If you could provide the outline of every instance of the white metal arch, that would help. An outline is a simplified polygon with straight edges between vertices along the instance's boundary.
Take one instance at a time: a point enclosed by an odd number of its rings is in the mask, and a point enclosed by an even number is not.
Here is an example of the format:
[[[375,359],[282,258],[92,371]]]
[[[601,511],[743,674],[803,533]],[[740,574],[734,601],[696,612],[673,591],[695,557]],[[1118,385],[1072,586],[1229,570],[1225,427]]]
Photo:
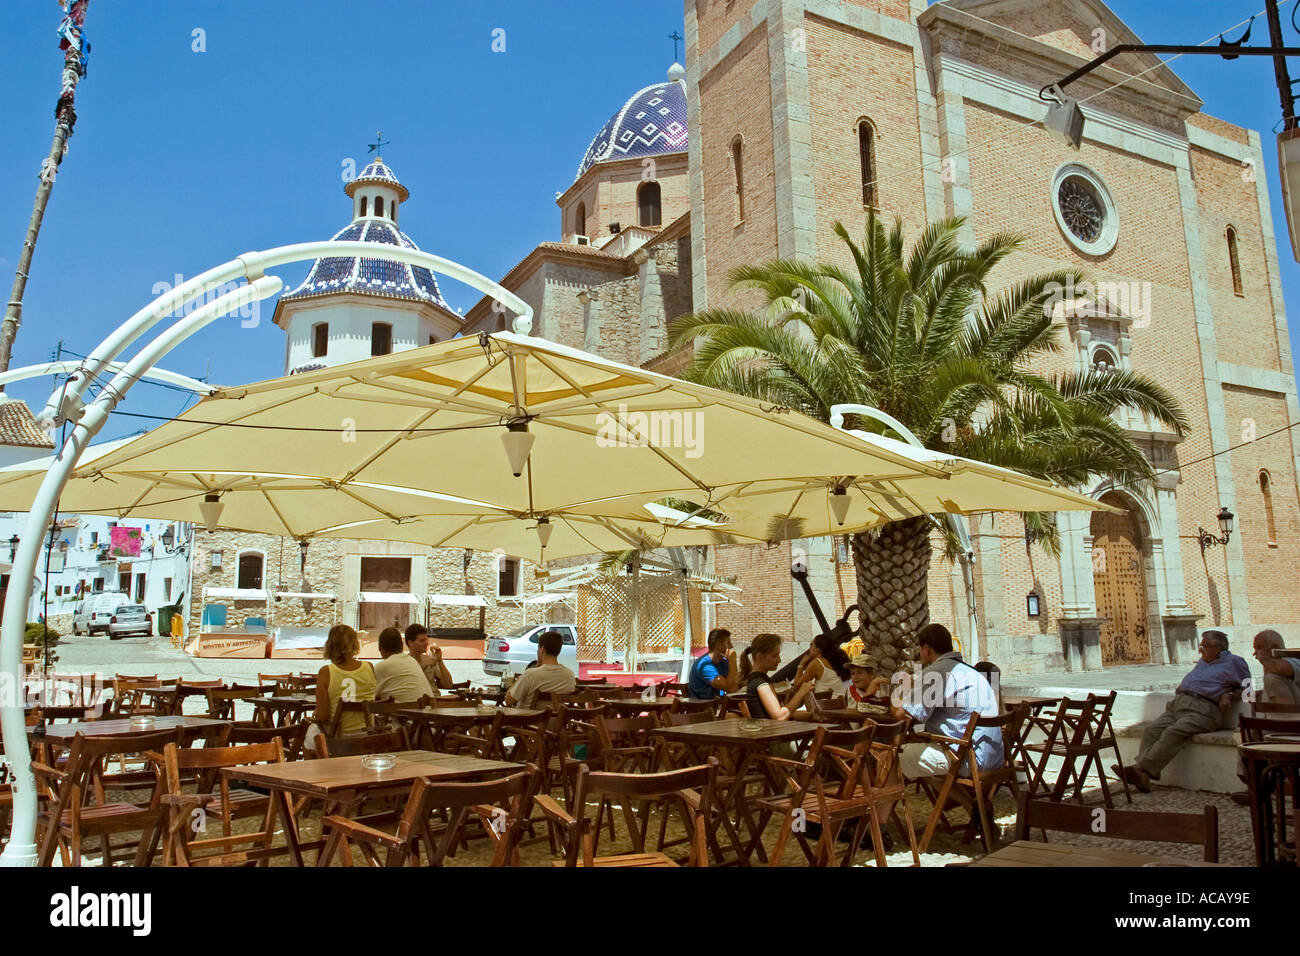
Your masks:
[[[57,502],[81,454],[131,387],[181,342],[225,314],[277,293],[283,286],[282,280],[265,274],[268,268],[326,256],[390,259],[424,267],[475,288],[516,313],[514,332],[529,335],[533,324],[533,309],[515,294],[459,263],[419,250],[374,243],[325,241],[290,245],[245,254],[196,276],[158,297],[109,334],[73,371],[73,379],[52,393],[39,417],[47,422],[72,421],[76,423],[37,492],[13,562],[11,581],[30,580],[34,577],[42,540]],[[0,855],[0,866],[32,866],[38,861],[35,840],[37,802],[24,717],[25,684],[21,654],[26,621],[27,593],[17,586],[7,591],[0,628],[0,723],[12,784],[11,840]],[[120,364],[117,357],[162,320],[194,299],[241,278],[248,283],[198,307],[150,340],[128,361]],[[88,384],[104,372],[113,372],[112,379],[90,403],[84,399]],[[17,376],[13,380],[48,373],[43,371]]]

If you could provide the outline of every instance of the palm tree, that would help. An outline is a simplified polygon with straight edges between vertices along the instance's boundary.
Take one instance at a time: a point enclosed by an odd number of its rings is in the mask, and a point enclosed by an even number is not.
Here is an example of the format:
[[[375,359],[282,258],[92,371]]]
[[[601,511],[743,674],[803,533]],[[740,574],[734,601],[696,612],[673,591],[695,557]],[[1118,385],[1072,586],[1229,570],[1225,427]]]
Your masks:
[[[959,246],[962,217],[931,223],[905,252],[901,220],[888,229],[871,213],[861,246],[836,222],[835,231],[851,256],[853,268],[781,258],[732,272],[733,290],[757,290],[765,299],[764,310],[712,309],[681,317],[672,324],[672,347],[695,347],[685,378],[789,407],[826,422],[833,404],[852,403],[871,405],[901,421],[927,447],[989,462],[1067,485],[1084,485],[1098,475],[1120,483],[1149,483],[1155,475],[1149,462],[1112,416],[1119,409],[1137,409],[1183,435],[1188,422],[1169,391],[1145,376],[1117,370],[1041,374],[1033,366],[1060,345],[1049,307],[1083,274],[1063,270],[1032,276],[992,294],[987,286],[991,271],[1024,244],[1022,236],[997,234],[970,250]],[[930,619],[926,588],[934,520],[923,515],[850,537],[859,604],[866,622],[862,639],[887,669],[916,658],[912,635]],[[1025,515],[1026,527],[1036,532],[1049,551],[1060,548],[1051,515]],[[875,421],[862,421],[863,430],[882,431]]]

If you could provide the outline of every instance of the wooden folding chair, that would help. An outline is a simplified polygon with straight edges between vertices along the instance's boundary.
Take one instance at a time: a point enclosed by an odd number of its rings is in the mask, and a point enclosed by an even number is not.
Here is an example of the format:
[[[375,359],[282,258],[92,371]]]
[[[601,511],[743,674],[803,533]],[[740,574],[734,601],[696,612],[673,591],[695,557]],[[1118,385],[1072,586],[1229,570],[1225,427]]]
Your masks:
[[[1202,813],[1158,812],[1091,807],[1032,798],[1027,790],[1019,794],[1015,836],[1017,840],[1029,840],[1031,829],[1051,830],[1120,839],[1202,845],[1204,862],[1217,863],[1219,858],[1217,808],[1206,804]]]
[[[38,790],[45,794],[46,808],[38,814],[39,851],[38,866],[50,866],[57,849],[65,866],[81,866],[83,839],[98,837],[103,851],[103,866],[112,866],[114,851],[136,846],[135,865],[148,865],[156,850],[166,814],[160,799],[164,784],[160,767],[154,766],[155,785],[146,806],[125,802],[109,802],[106,798],[104,764],[109,757],[138,756],[151,751],[160,752],[166,745],[178,743],[180,730],[167,730],[148,734],[90,737],[78,733],[73,737],[65,767],[61,770],[38,760],[32,764]],[[112,836],[140,831],[139,841],[113,845]]]
[[[1097,698],[1090,693],[1084,701],[1063,697],[1047,726],[1045,739],[1040,742],[1024,742],[1021,748],[1030,762],[1037,756],[1027,787],[1031,797],[1048,789],[1046,781],[1049,760],[1059,758],[1061,763],[1051,788],[1051,799],[1060,801],[1063,797],[1070,783],[1077,777],[1076,761],[1091,750],[1089,735]],[[1076,797],[1081,799],[1082,777],[1076,787]],[[1038,721],[1046,720],[1047,715],[1042,715]]]
[[[348,736],[328,737],[317,737],[317,748],[319,755],[323,758],[397,752],[411,749],[408,737],[404,727],[397,730]]]
[[[589,798],[594,798],[599,807],[618,799],[629,807],[634,800],[646,801],[647,817],[649,803],[679,802],[686,819],[691,837],[687,866],[708,866],[707,834],[710,818],[714,811],[717,761],[711,757],[705,765],[660,773],[622,773],[592,772],[585,764],[579,768],[575,782],[574,813],[564,810],[549,795],[539,794],[534,799],[547,818],[558,830],[566,858],[552,865],[570,867],[674,867],[680,865],[661,852],[645,852],[645,828],[630,827],[634,853],[596,857],[596,842],[591,819],[587,815]]]
[[[222,742],[223,746],[243,745],[267,743],[274,740],[279,740],[285,761],[301,760],[303,741],[310,725],[310,721],[303,721],[295,724],[287,724],[276,727],[263,727],[240,723],[236,723],[227,727]]]
[[[538,770],[530,764],[524,771],[493,781],[464,783],[434,783],[420,777],[412,785],[394,832],[378,829],[373,818],[352,819],[339,815],[327,815],[321,823],[327,839],[322,859],[325,863],[337,856],[350,865],[350,844],[356,844],[368,866],[402,867],[412,861],[419,863],[419,845],[422,841],[427,849],[427,865],[440,867],[465,836],[464,831],[473,816],[494,844],[489,866],[517,866],[522,823],[527,817]],[[431,815],[438,810],[446,811],[448,822],[439,839],[430,825]]]
[[[240,702],[246,702],[263,696],[259,689],[220,688],[216,687],[206,689],[207,709],[207,716],[219,720],[235,720],[235,703]]]
[[[967,840],[973,833],[973,828],[978,827],[987,851],[991,851],[996,835],[992,813],[992,792],[1003,784],[1018,792],[1013,766],[1008,766],[1005,759],[999,768],[981,771],[974,757],[975,742],[980,730],[1005,729],[1024,714],[1023,707],[1011,713],[992,718],[981,718],[977,712],[971,714],[962,737],[958,738],[925,732],[913,734],[911,738],[940,746],[950,764],[946,775],[920,779],[921,787],[933,801],[933,808],[919,845],[920,852],[925,853],[934,834],[941,824],[947,832],[956,828],[947,821],[946,811],[953,801],[968,811],[969,819],[966,828]]]
[[[262,743],[186,750],[168,743],[160,757],[165,773],[165,791],[162,800],[168,811],[167,837],[164,846],[165,866],[229,866],[256,863],[262,864],[276,852],[272,848],[277,812],[274,801],[264,794],[244,789],[231,789],[227,776],[217,773],[220,768],[259,763],[281,763],[285,759],[279,738]],[[250,816],[263,816],[263,823],[260,831],[234,834],[231,825],[233,820]],[[183,779],[192,772],[199,773],[196,793],[187,793],[183,788]],[[207,831],[213,816],[221,821],[221,836],[198,838]],[[293,821],[285,820],[284,826],[293,826]]]
[[[1288,701],[1281,701],[1273,702],[1256,700],[1251,702],[1251,716],[1267,713],[1296,713],[1300,716],[1300,704]]]

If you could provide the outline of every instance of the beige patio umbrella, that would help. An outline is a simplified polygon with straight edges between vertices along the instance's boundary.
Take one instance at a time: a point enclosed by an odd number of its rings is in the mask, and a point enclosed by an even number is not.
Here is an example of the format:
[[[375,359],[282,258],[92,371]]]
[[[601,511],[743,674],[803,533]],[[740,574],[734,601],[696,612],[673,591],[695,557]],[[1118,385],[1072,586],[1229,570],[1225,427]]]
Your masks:
[[[533,557],[549,527],[546,557],[632,548],[638,540],[666,546],[712,542],[712,532],[698,527],[666,529],[643,505],[663,497],[690,493],[707,498],[713,489],[737,481],[852,474],[901,479],[944,473],[892,448],[877,448],[798,413],[607,360],[532,337],[497,332],[245,386],[217,390],[171,423],[79,463],[59,505],[66,511],[177,518],[213,510],[203,498],[218,496],[220,526],[306,537],[320,535],[411,540],[453,547],[499,548]],[[0,473],[0,507],[24,508],[30,500],[38,467]],[[525,547],[526,531],[537,538],[537,547]]]

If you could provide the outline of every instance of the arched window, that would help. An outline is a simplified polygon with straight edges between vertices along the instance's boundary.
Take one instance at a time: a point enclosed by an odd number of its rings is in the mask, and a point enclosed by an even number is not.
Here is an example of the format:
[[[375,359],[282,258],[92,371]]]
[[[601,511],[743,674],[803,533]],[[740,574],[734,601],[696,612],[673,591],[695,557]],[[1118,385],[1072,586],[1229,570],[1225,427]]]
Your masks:
[[[368,197],[363,196],[360,201],[360,217],[366,217],[368,214]]]
[[[317,358],[324,357],[327,352],[329,329],[328,323],[318,323],[312,327],[312,357]]]
[[[1264,507],[1267,537],[1267,543],[1275,546],[1277,542],[1276,528],[1271,488],[1271,478],[1269,472],[1262,469],[1259,475],[1259,485]]]
[[[384,201],[383,197],[376,196],[375,201],[375,216],[380,217],[384,217]]]
[[[1092,360],[1092,369],[1095,371],[1113,371],[1117,369],[1117,361],[1112,351],[1108,348],[1104,346],[1100,346],[1093,351]]]
[[[386,355],[392,353],[392,324],[376,322],[372,324],[371,345],[371,352],[372,356]]]
[[[745,217],[744,200],[743,153],[743,142],[739,135],[733,139],[731,147],[735,191],[736,223],[742,223]]]
[[[644,226],[657,226],[661,224],[661,189],[659,183],[651,181],[642,183],[638,189],[639,225]]]
[[[1234,294],[1239,295],[1243,294],[1242,278],[1239,257],[1237,231],[1229,225],[1226,232],[1229,260]]]
[[[263,580],[264,558],[263,554],[259,552],[243,552],[238,557],[237,587],[241,589],[261,589]]]
[[[586,210],[585,203],[579,203],[576,209],[574,224],[574,231],[576,235],[586,235]]]
[[[864,207],[875,207],[877,203],[877,194],[876,183],[877,175],[874,146],[874,129],[869,121],[864,118],[859,120],[857,127],[863,200]]]
[[[394,201],[389,204],[389,217],[395,225],[397,221],[397,213],[398,203]]]

